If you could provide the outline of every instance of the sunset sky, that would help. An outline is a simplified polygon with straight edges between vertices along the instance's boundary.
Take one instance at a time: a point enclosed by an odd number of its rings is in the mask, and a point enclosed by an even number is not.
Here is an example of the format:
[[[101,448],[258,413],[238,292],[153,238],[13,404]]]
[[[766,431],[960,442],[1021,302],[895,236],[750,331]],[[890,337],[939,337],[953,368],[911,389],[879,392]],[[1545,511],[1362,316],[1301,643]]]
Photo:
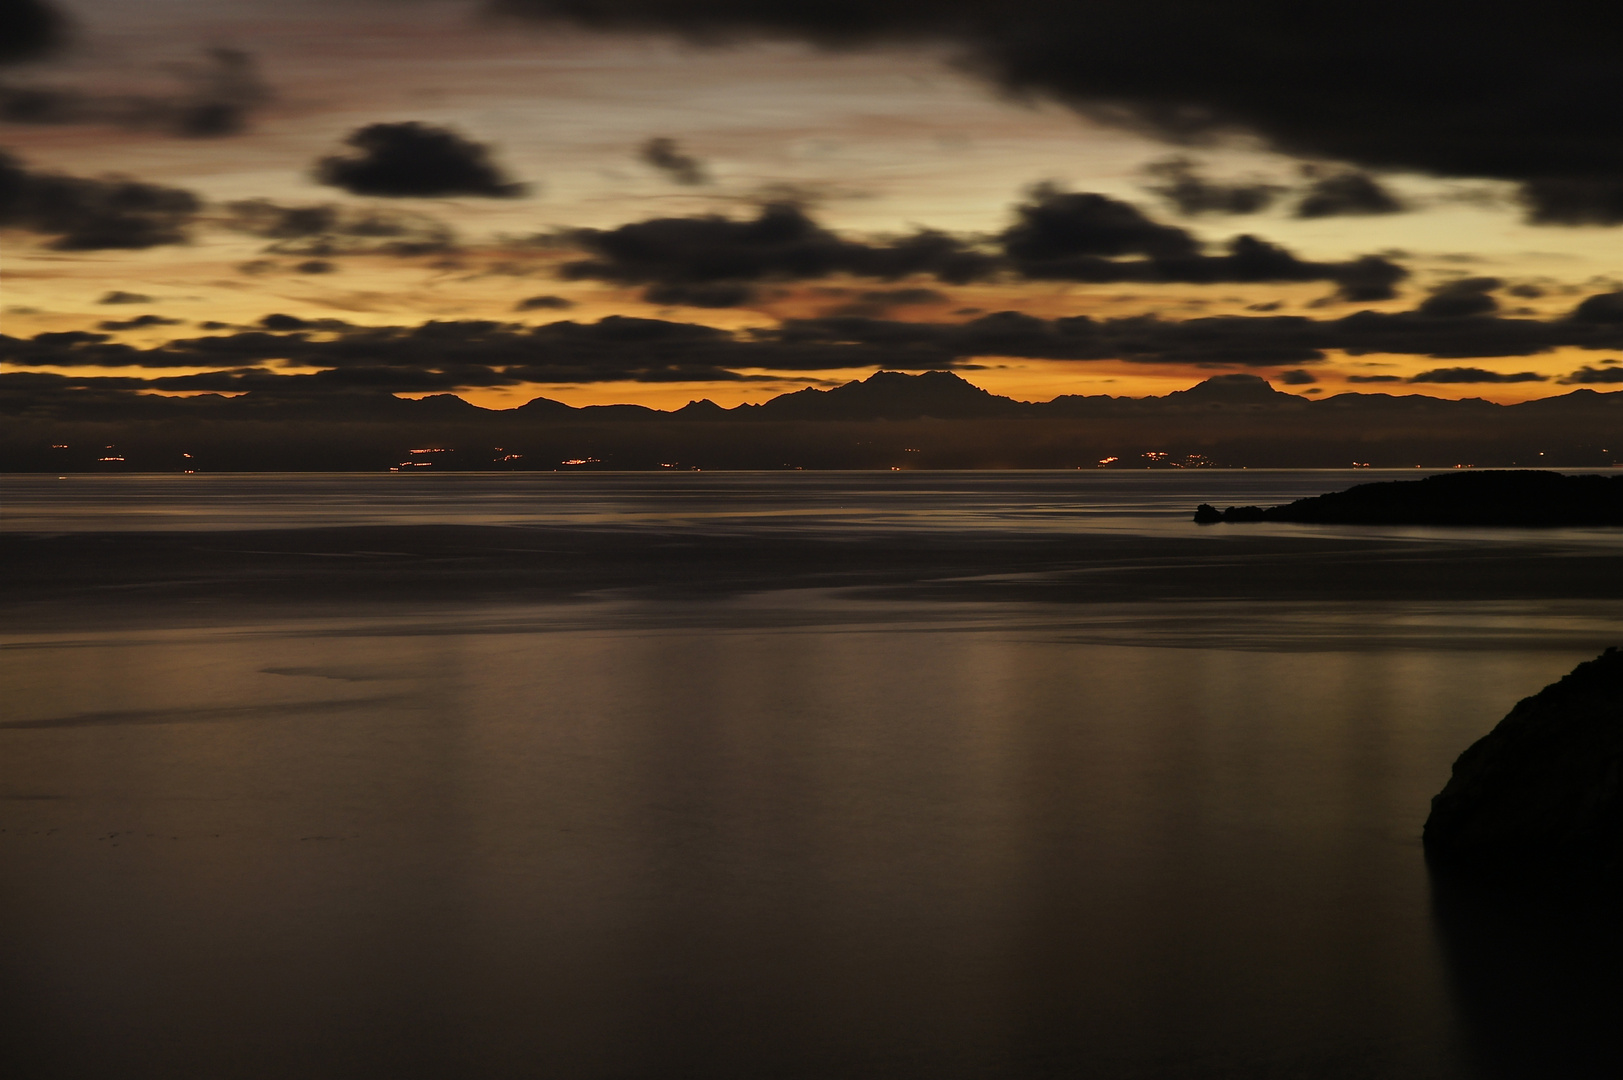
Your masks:
[[[757,5],[734,0],[76,0],[6,0],[8,62],[0,71],[6,375],[61,374],[59,387],[187,393],[300,387],[444,393],[500,408],[543,395],[575,404],[634,402],[668,408],[705,396],[726,406],[891,369],[953,368],[990,391],[1036,401],[1062,394],[1160,395],[1222,372],[1254,372],[1295,393],[1391,392],[1510,401],[1623,386],[1623,15],[1557,3],[1532,12],[1496,3],[1375,3],[1338,15],[1264,1]]]

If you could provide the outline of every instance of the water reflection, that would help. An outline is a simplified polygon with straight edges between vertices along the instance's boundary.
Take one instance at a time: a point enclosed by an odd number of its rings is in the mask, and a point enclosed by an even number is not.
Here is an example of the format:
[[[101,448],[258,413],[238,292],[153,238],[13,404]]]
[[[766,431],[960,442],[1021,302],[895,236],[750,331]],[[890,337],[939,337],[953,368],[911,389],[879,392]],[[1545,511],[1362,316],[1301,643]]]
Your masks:
[[[261,474],[5,475],[0,482],[6,513],[0,529],[8,532],[114,530],[235,530],[377,525],[514,525],[601,529],[650,534],[675,532],[836,539],[884,532],[926,536],[1064,535],[1077,532],[1158,535],[1335,536],[1433,538],[1489,543],[1561,540],[1616,545],[1619,529],[1506,530],[1502,529],[1305,526],[1274,522],[1201,530],[1190,523],[1197,503],[1270,505],[1379,480],[1412,480],[1432,473],[1415,470],[1282,470],[1050,471],[977,472],[634,473]]]
[[[1623,1051],[1618,1040],[1619,1017],[1623,1015],[1623,921],[1623,892],[1565,883],[1484,883],[1436,872],[1432,884],[1433,911],[1468,1044],[1469,1060],[1477,1075],[1496,1078],[1559,1077],[1581,1080],[1611,1080],[1623,1066]]]
[[[3,1036],[28,1075],[272,1077],[887,1077],[1476,1076],[1482,1068],[1463,1051],[1431,918],[1417,828],[1454,755],[1519,697],[1563,673],[1592,647],[1437,649],[1420,642],[1300,651],[1151,647],[1117,611],[1114,643],[1045,609],[901,609],[896,618],[786,619],[765,627],[626,602],[612,624],[539,609],[491,633],[487,612],[416,621],[21,638],[5,653],[11,725],[0,728],[0,977]],[[1456,958],[1472,931],[1437,906]],[[1347,634],[1378,640],[1379,620]]]

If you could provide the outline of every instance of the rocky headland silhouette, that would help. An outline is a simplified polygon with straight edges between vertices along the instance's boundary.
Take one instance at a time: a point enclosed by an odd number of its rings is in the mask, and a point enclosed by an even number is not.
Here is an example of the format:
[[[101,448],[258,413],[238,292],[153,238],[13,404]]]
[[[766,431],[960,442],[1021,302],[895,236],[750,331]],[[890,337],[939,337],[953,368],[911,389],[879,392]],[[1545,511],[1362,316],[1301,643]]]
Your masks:
[[[1511,879],[1574,874],[1611,881],[1623,878],[1623,652],[1613,647],[1517,705],[1491,732],[1464,751],[1454,764],[1450,781],[1435,798],[1422,835],[1432,865]]]
[[[1366,484],[1273,507],[1239,506],[1219,511],[1208,503],[1199,505],[1193,521],[1204,524],[1274,521],[1333,524],[1500,526],[1538,527],[1623,525],[1623,476],[1571,475],[1539,470],[1475,470],[1440,474],[1413,481],[1394,481]]]

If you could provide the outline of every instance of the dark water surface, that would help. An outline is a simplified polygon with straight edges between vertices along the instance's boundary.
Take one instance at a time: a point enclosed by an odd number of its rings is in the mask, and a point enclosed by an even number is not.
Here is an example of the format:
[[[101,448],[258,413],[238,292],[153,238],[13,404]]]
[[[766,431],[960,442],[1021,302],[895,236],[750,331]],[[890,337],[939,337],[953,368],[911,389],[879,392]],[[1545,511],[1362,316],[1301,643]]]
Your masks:
[[[1368,482],[1419,479],[1435,470],[1131,470],[970,472],[600,473],[288,474],[0,475],[0,531],[231,530],[377,525],[487,525],[688,531],[839,537],[887,532],[916,534],[1079,533],[1185,534],[1196,503],[1272,505]],[[1396,527],[1339,529],[1317,525],[1319,535],[1433,536],[1438,530]],[[1541,532],[1617,545],[1616,529],[1567,529]],[[1249,535],[1299,535],[1302,526],[1273,522],[1247,525]],[[1455,530],[1449,536],[1497,539],[1529,530]]]
[[[1621,636],[1614,590],[1470,588],[1473,553],[1593,569],[1623,543],[1618,531],[1447,534],[1270,526],[1267,560],[1322,543],[1323,596],[1256,590],[1232,597],[976,591],[977,576],[887,575],[882,589],[809,580],[798,560],[768,586],[652,590],[601,583],[559,602],[395,598],[348,607],[304,571],[278,571],[281,593],[209,606],[153,577],[98,578],[96,597],[71,587],[77,563],[30,572],[34,592],[9,608],[0,666],[0,1073],[24,1077],[794,1077],[1615,1077],[1619,946],[1616,908],[1430,879],[1418,829],[1455,756],[1514,704]],[[1347,485],[1334,473],[1179,476],[1003,475],[409,477],[204,477],[4,478],[5,528],[13,533],[366,525],[410,548],[413,525],[514,525],[548,537],[647,536],[650,581],[669,539],[730,536],[718,560],[784,532],[870,558],[855,536],[1074,535],[1074,564],[1026,576],[1038,582],[1088,580],[1101,543],[1240,544],[1185,523],[1193,502],[1273,502]],[[1391,559],[1422,548],[1463,580],[1443,601],[1335,588],[1335,560]],[[1167,573],[1205,548],[1154,548]],[[983,577],[996,580],[1008,553],[992,544]]]

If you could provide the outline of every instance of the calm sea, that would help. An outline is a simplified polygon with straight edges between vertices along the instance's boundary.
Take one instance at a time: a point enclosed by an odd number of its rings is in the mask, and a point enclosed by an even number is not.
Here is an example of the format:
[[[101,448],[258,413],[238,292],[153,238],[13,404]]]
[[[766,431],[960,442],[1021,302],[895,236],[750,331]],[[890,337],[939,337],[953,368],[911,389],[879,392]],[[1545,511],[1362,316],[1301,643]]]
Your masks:
[[[420,524],[593,526],[620,529],[718,531],[832,536],[881,532],[951,532],[957,534],[1122,532],[1149,535],[1186,534],[1195,505],[1269,505],[1376,481],[1410,480],[1436,473],[1418,470],[1126,470],[967,472],[812,472],[281,474],[0,475],[0,531],[217,530]],[[1495,543],[1552,535],[1553,530],[1435,530],[1362,528],[1331,533],[1318,525],[1316,535],[1475,537]],[[1561,537],[1619,544],[1617,529],[1558,531]],[[1300,535],[1302,527],[1279,523],[1250,525],[1249,535]]]
[[[1433,880],[1421,858],[1419,827],[1455,756],[1513,705],[1623,636],[1623,605],[1614,600],[1381,601],[1024,603],[808,587],[784,566],[782,589],[662,598],[621,590],[566,603],[369,608],[254,608],[194,625],[153,599],[150,621],[5,626],[0,669],[0,1061],[6,1076],[150,1078],[959,1078],[1616,1077],[1620,928],[1606,902]],[[0,526],[14,532],[214,530],[451,523],[840,540],[877,533],[1195,535],[1194,504],[1276,503],[1392,474],[1231,470],[1211,473],[591,474],[392,476],[5,476]],[[1623,531],[1343,530],[1269,524],[1266,536],[1345,535],[1518,551],[1623,546]]]

